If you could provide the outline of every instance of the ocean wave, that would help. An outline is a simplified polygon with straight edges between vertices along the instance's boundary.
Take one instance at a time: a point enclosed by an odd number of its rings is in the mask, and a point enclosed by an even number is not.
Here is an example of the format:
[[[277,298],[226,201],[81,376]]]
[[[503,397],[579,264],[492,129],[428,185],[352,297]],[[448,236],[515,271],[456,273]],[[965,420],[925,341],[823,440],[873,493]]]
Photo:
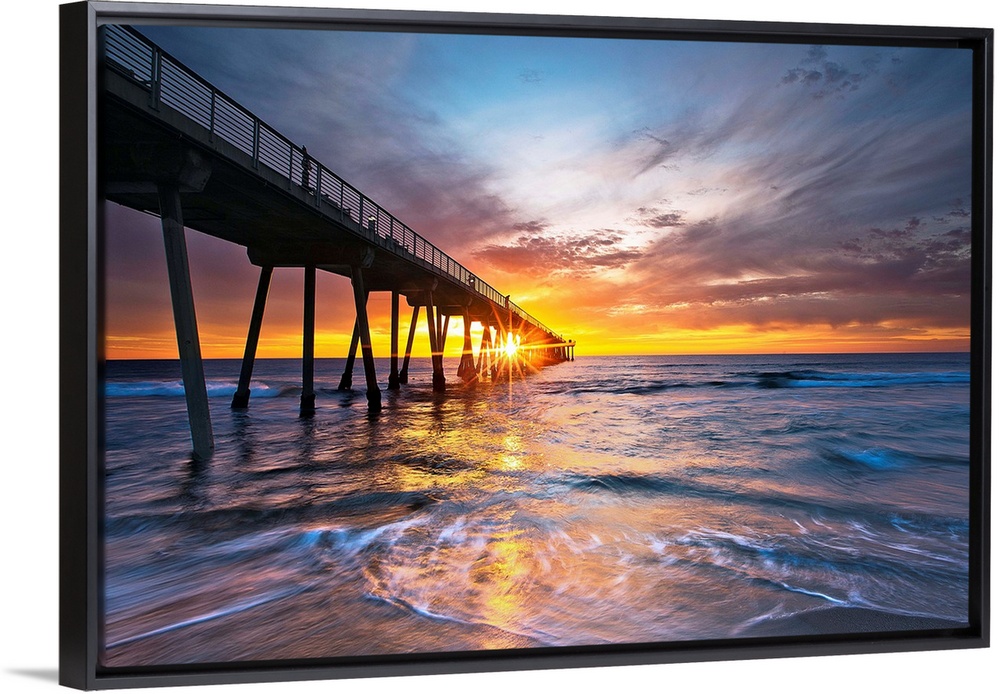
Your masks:
[[[899,469],[922,464],[931,465],[945,465],[968,466],[970,458],[939,455],[934,457],[924,457],[888,448],[876,446],[862,449],[856,448],[842,448],[824,451],[823,456],[828,460],[834,463],[865,468],[877,471],[883,471]]]
[[[886,470],[897,469],[905,466],[912,461],[911,457],[890,449],[875,447],[862,450],[841,450],[830,452],[829,456],[836,462],[844,462],[873,470]]]
[[[128,382],[106,382],[104,391],[106,397],[182,397],[186,394],[182,381],[130,381]],[[299,388],[295,386],[271,386],[267,384],[256,382],[251,382],[251,397],[260,398],[270,398],[294,395],[299,392]],[[232,397],[237,388],[237,383],[230,381],[206,381],[206,389],[209,397]]]
[[[629,394],[642,395],[695,387],[699,384],[673,381],[669,382],[654,382],[642,384],[622,384],[620,380],[613,382],[597,382],[581,386],[573,384],[558,384],[554,388],[550,386],[550,391],[557,394],[565,392],[573,395],[588,394]]]
[[[944,584],[955,584],[965,577],[966,564],[957,557],[944,555],[922,546],[883,551],[885,544],[873,548],[866,525],[850,523],[835,530],[836,543],[829,542],[831,534],[814,536],[807,534],[797,536],[788,534],[754,535],[751,529],[745,534],[703,527],[670,538],[646,537],[650,547],[660,557],[678,557],[678,547],[688,551],[679,554],[688,562],[713,566],[740,574],[747,580],[844,604],[851,599],[851,576],[875,577],[882,583],[909,582],[932,576]],[[906,563],[899,560],[900,551],[907,557]]]
[[[662,376],[654,377],[645,382],[601,380],[579,385],[568,382],[548,384],[549,390],[554,393],[565,393],[576,395],[596,393],[606,395],[649,395],[689,389],[716,389],[749,388],[771,389],[790,388],[870,388],[911,386],[968,385],[972,379],[968,371],[888,372],[835,372],[804,369],[783,371],[751,371],[721,374],[716,378],[685,378],[666,380],[656,380]]]
[[[307,523],[337,515],[361,516],[396,510],[402,513],[412,513],[436,503],[437,499],[421,492],[407,491],[372,491],[365,493],[353,493],[321,503],[295,506],[280,506],[264,508],[243,506],[195,511],[136,514],[110,517],[105,520],[104,531],[107,536],[119,536],[157,529],[179,528],[184,529],[196,528],[207,531],[228,529],[238,527],[245,529],[264,528],[293,523]]]
[[[561,480],[574,488],[589,491],[607,491],[620,494],[626,494],[635,492],[648,493],[677,494],[695,495],[698,490],[690,485],[660,475],[648,474],[611,473],[592,475],[580,475],[572,473],[562,476]]]
[[[962,385],[970,383],[970,372],[955,371],[939,372],[869,372],[856,373],[844,372],[827,372],[815,370],[797,371],[765,372],[753,372],[738,374],[756,379],[756,386],[761,388],[858,387],[885,387],[915,385]]]
[[[754,381],[744,380],[723,380],[718,379],[705,381],[675,381],[652,382],[640,384],[623,384],[619,381],[578,386],[568,385],[564,388],[551,388],[552,393],[567,393],[572,395],[589,394],[593,393],[604,395],[649,395],[667,392],[700,388],[738,388],[753,385]]]
[[[897,508],[881,504],[820,499],[777,492],[757,492],[747,488],[730,488],[657,474],[612,473],[592,475],[571,472],[562,474],[552,479],[557,488],[564,485],[572,490],[596,494],[609,494],[617,496],[660,496],[717,500],[729,504],[740,504],[759,509],[791,510],[836,521],[854,521],[863,518],[867,523],[890,524],[898,527],[901,522],[908,524],[907,531],[915,533],[968,533],[968,520]]]
[[[106,648],[111,649],[127,645],[146,639],[200,624],[217,619],[230,616],[299,594],[311,588],[313,586],[295,586],[291,588],[262,595],[183,620],[165,625],[151,630],[123,637],[107,643]]]

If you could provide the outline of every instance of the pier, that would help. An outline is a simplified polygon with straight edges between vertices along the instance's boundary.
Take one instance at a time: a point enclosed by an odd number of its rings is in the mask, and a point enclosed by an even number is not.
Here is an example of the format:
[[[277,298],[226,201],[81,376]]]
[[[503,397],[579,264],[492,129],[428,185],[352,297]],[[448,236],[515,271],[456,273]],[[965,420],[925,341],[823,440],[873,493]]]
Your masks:
[[[314,158],[303,145],[297,145],[148,40],[125,26],[104,26],[101,84],[101,187],[105,199],[161,217],[177,341],[195,458],[208,459],[214,446],[185,238],[185,227],[245,247],[249,261],[260,270],[233,409],[250,407],[252,373],[273,269],[303,268],[302,416],[315,412],[314,349],[317,270],[350,278],[356,317],[340,389],[351,390],[357,353],[361,353],[369,412],[382,409],[381,392],[369,330],[368,299],[371,292],[391,292],[391,351],[387,387],[395,390],[408,383],[408,368],[421,311],[428,330],[435,392],[446,390],[443,356],[450,319],[462,320],[464,341],[457,376],[466,384],[510,378],[519,373],[574,359],[575,343],[560,336]],[[400,300],[412,311],[405,346],[400,355]],[[472,327],[477,322],[483,330],[477,353],[473,348]]]

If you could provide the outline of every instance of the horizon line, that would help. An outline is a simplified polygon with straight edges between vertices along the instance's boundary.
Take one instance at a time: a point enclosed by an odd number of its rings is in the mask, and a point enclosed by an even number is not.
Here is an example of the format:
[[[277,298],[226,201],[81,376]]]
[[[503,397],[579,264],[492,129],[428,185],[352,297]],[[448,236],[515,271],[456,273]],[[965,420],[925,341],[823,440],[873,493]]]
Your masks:
[[[832,356],[855,355],[874,355],[971,354],[971,349],[960,350],[885,351],[803,352],[796,351],[774,352],[723,352],[683,353],[631,353],[609,354],[591,354],[577,355],[574,359],[581,359],[605,357],[688,357],[745,356]],[[180,361],[180,357],[117,357],[104,359],[105,362],[116,361]],[[257,357],[254,361],[265,360],[302,361],[301,355],[291,357]],[[242,355],[232,357],[205,357],[202,361],[242,361]],[[344,356],[315,357],[316,361],[332,359],[348,359]],[[462,355],[445,355],[444,359],[458,359]],[[375,359],[390,359],[391,355],[375,356]],[[414,355],[411,359],[424,358],[429,360],[430,356],[418,357]]]

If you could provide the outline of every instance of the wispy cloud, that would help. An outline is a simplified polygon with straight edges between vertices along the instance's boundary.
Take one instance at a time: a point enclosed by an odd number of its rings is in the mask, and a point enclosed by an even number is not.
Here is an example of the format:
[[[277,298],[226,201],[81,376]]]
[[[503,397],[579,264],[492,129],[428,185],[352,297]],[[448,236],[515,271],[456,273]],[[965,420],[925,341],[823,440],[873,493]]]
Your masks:
[[[789,69],[780,82],[786,85],[796,84],[808,90],[812,97],[819,99],[849,91],[857,91],[863,82],[878,72],[880,57],[876,55],[858,59],[859,66],[849,66],[845,63],[829,59],[827,47],[813,45],[797,67]]]
[[[475,253],[477,259],[505,272],[533,272],[585,274],[598,269],[621,268],[641,257],[641,250],[620,247],[624,239],[621,233],[610,230],[600,230],[582,234],[560,237],[533,235],[522,235],[508,245],[488,245]]]
[[[641,207],[636,210],[637,214],[637,220],[641,225],[657,229],[682,227],[686,225],[683,211],[675,210],[664,211],[664,209]]]
[[[519,75],[519,79],[523,82],[530,84],[536,84],[542,82],[544,78],[544,75],[541,71],[533,69],[524,69]]]

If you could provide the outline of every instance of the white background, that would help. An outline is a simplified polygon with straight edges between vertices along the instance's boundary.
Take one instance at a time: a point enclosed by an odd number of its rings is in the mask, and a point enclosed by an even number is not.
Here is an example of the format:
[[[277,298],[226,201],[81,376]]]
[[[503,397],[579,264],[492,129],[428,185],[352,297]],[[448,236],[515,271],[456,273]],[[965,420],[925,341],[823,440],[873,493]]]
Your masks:
[[[5,692],[51,692],[57,689],[57,577],[58,455],[57,451],[58,183],[58,0],[18,0],[4,4],[0,64],[2,72],[2,205],[0,259],[0,423],[0,486],[2,519],[0,541],[0,688]],[[549,691],[605,692],[638,691],[769,693],[804,692],[809,694],[889,692],[907,694],[995,691],[1000,675],[995,649],[969,651],[787,659],[779,660],[510,673],[184,688],[184,692],[333,692],[377,694],[405,689],[409,694],[466,692]],[[880,3],[874,0],[819,2],[701,0],[690,3],[656,3],[637,0],[389,0],[358,0],[347,6],[387,8],[815,22],[997,27],[1000,5],[976,0],[936,0],[932,2]],[[270,5],[331,7],[335,0],[260,0]]]

